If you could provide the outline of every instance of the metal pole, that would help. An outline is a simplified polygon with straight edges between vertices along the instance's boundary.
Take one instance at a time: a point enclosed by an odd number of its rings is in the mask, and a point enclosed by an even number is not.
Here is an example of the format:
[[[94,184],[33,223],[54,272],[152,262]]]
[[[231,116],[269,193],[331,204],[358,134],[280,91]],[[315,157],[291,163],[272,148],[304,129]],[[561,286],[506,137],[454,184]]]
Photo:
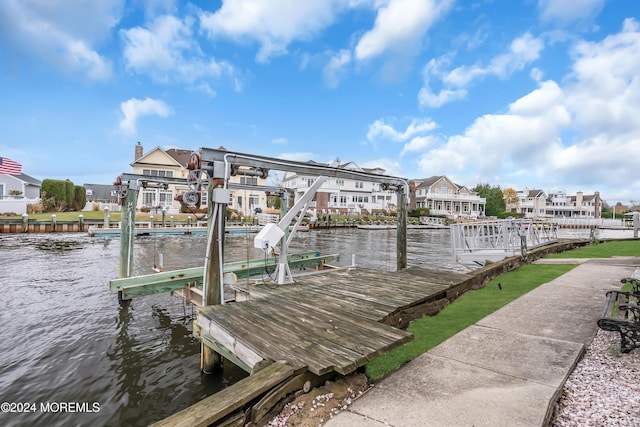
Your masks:
[[[397,192],[398,205],[397,214],[397,241],[396,245],[397,259],[397,270],[401,270],[407,267],[407,240],[406,236],[407,228],[407,200],[404,188],[401,186]]]

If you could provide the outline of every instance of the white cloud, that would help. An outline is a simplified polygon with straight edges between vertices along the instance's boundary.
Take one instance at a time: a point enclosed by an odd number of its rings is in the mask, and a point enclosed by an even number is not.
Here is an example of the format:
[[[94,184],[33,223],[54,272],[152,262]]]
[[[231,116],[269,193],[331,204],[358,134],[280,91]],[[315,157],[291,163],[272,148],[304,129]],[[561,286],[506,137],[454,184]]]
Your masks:
[[[488,114],[478,118],[463,134],[450,137],[441,147],[420,157],[419,162],[422,170],[431,174],[452,173],[473,173],[477,176],[492,177],[509,166],[520,164],[532,171],[542,162],[546,161],[550,153],[554,152],[560,144],[560,134],[571,125],[571,117],[563,103],[563,92],[554,81],[542,82],[539,88],[511,104],[508,113],[499,115]]]
[[[431,59],[425,66],[423,70],[424,84],[418,94],[419,105],[425,107],[436,108],[450,102],[466,98],[467,94],[467,87],[471,85],[474,80],[491,75],[504,79],[538,59],[544,47],[542,40],[534,37],[528,32],[512,41],[507,52],[496,56],[485,66],[478,64],[470,66],[460,66],[450,71],[446,71],[453,59],[453,55],[445,55],[441,57]],[[441,82],[442,87],[436,94],[431,87],[434,80]]]
[[[367,137],[369,141],[380,139],[388,139],[392,141],[399,142],[405,141],[410,138],[416,135],[428,132],[436,128],[437,124],[429,118],[423,118],[421,119],[413,119],[404,131],[400,132],[394,129],[391,125],[387,124],[382,120],[377,120],[369,126]]]
[[[127,68],[141,74],[147,74],[158,81],[167,83],[175,80],[190,83],[204,79],[217,79],[224,75],[228,75],[237,80],[232,64],[205,57],[192,33],[193,20],[188,17],[183,20],[167,15],[156,18],[146,27],[137,27],[120,31],[125,43],[123,54]]]
[[[580,42],[575,45],[572,54],[573,61],[571,74],[562,79],[563,86],[553,80],[540,81],[538,88],[511,103],[504,114],[489,114],[479,117],[462,134],[449,136],[421,155],[418,162],[424,174],[445,174],[460,182],[470,186],[483,182],[508,184],[520,188],[535,186],[553,191],[561,181],[565,191],[586,190],[587,185],[592,191],[601,191],[604,197],[612,198],[612,194],[637,194],[640,190],[640,180],[637,173],[637,160],[640,156],[640,23],[628,18],[624,23],[622,31],[595,42]],[[422,141],[417,141],[414,147],[420,147]],[[541,77],[541,73],[535,71],[534,76]]]
[[[109,37],[112,29],[118,24],[124,8],[124,0],[108,0],[96,2],[89,2],[81,0],[70,0],[63,2],[45,2],[33,0],[5,0],[0,3],[0,44],[6,44],[18,55],[34,56],[45,62],[52,64],[67,73],[81,73],[91,80],[106,80],[112,76],[112,65],[108,59],[99,54],[95,46]]]
[[[424,136],[419,136],[412,138],[409,142],[405,144],[401,153],[400,156],[404,156],[406,153],[413,152],[422,152],[431,147],[435,147],[440,141],[436,136],[430,135]]]
[[[576,115],[576,122],[589,133],[627,133],[640,128],[640,25],[636,20],[626,19],[620,33],[608,36],[601,42],[580,42],[575,48],[573,54],[575,59],[571,76],[575,83],[570,86],[570,104]]]
[[[438,19],[448,12],[453,2],[452,0],[389,0],[387,4],[379,9],[377,15],[374,27],[361,37],[355,48],[355,58],[360,61],[371,59],[388,51],[404,53],[412,52],[418,47],[423,36]]]
[[[288,144],[288,140],[287,139],[283,137],[279,137],[272,140],[272,143],[279,145],[284,145]]]
[[[204,11],[200,15],[200,26],[211,38],[224,37],[239,41],[256,41],[261,45],[256,57],[259,62],[267,62],[271,57],[286,53],[288,45],[294,41],[307,39],[332,23],[338,10],[346,6],[343,2],[336,0],[272,0],[268,2],[257,2],[253,0],[227,0],[222,2],[222,7],[214,13]]]
[[[348,50],[341,50],[331,57],[328,63],[323,70],[325,81],[328,87],[333,88],[337,87],[345,73],[344,67],[351,62],[351,52]]]
[[[120,130],[126,134],[135,134],[136,130],[137,120],[142,116],[154,115],[162,117],[168,117],[172,112],[170,108],[162,101],[153,99],[147,97],[143,100],[133,98],[121,103],[120,107],[123,117],[119,124]]]
[[[587,20],[598,14],[604,5],[605,0],[538,0],[538,8],[541,20],[546,21],[551,21],[563,24],[568,24],[577,21]]]

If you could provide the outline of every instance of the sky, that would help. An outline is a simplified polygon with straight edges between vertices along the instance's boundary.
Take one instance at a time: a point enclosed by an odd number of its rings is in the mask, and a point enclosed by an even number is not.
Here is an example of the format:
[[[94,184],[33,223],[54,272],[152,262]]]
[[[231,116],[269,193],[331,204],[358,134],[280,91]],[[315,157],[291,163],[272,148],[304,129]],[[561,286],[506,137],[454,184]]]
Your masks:
[[[191,149],[224,147],[231,151],[304,161],[352,161],[363,167],[381,167],[390,175],[414,179],[444,174],[460,185],[488,184],[508,188],[591,194],[597,191],[608,204],[640,202],[640,0],[236,0],[208,1],[142,0],[1,0],[0,5],[0,155],[22,163],[24,173],[39,179],[70,179],[76,184],[111,184],[119,174],[131,172],[135,144],[140,140],[146,152],[156,147]]]

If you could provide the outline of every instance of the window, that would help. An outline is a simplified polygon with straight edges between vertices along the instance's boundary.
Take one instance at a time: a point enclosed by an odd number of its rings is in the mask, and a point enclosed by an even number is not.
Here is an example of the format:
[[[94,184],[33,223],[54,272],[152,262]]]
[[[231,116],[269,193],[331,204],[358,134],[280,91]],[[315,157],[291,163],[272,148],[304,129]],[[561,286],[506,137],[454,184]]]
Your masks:
[[[347,202],[347,196],[340,196],[340,206],[346,206]]]
[[[343,187],[344,185],[344,180],[342,179],[336,179],[336,186],[339,187]]]
[[[240,184],[247,185],[252,185],[257,186],[258,182],[258,181],[257,177],[246,177],[242,176],[244,177],[240,177]]]
[[[171,206],[173,202],[173,191],[171,190],[158,190],[159,192],[159,206],[163,207],[164,208]]]
[[[315,179],[307,179],[307,187],[308,187],[312,186],[315,181]]]
[[[4,184],[0,184],[0,199],[4,198]]]
[[[355,181],[355,188],[360,189],[364,188],[363,187],[363,182],[361,181]]]
[[[242,196],[238,196],[237,199],[237,205],[238,209],[241,209],[242,208],[242,204],[243,200],[242,201]]]
[[[255,207],[259,205],[259,196],[257,195],[249,195],[248,202],[249,200],[249,208],[252,209]]]
[[[155,206],[156,204],[156,194],[155,190],[144,189],[142,195],[142,204],[149,207],[151,206]]]
[[[153,176],[164,177],[173,177],[173,171],[162,170],[150,169],[143,169],[143,175]]]

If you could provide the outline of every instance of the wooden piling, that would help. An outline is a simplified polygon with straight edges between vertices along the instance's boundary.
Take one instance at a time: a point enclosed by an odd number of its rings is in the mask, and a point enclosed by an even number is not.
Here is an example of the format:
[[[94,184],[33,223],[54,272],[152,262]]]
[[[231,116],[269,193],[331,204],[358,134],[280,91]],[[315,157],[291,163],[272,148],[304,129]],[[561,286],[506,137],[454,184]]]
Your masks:
[[[110,226],[109,208],[105,206],[104,211],[104,216],[103,227],[105,228],[109,228]]]
[[[207,235],[208,237],[206,252],[204,271],[204,288],[205,292],[204,299],[204,306],[211,305],[218,305],[222,303],[222,273],[220,265],[222,261],[223,253],[221,242],[224,243],[224,225],[226,218],[226,205],[221,203],[214,203],[213,196],[213,192],[216,187],[223,185],[224,180],[215,178],[210,180],[208,188],[208,210],[209,214]],[[221,355],[202,342],[201,347],[201,369],[204,374],[212,374],[220,370],[222,360]]]
[[[407,223],[407,198],[403,187],[397,193],[398,206],[397,213],[397,239],[396,248],[397,270],[401,270],[407,267],[407,241],[406,237]]]
[[[120,226],[120,258],[119,278],[131,277],[133,273],[133,267],[134,263],[133,256],[133,245],[135,234],[135,216],[137,199],[138,193],[137,189],[129,188],[122,204],[122,216]],[[109,213],[105,208],[105,219]]]

